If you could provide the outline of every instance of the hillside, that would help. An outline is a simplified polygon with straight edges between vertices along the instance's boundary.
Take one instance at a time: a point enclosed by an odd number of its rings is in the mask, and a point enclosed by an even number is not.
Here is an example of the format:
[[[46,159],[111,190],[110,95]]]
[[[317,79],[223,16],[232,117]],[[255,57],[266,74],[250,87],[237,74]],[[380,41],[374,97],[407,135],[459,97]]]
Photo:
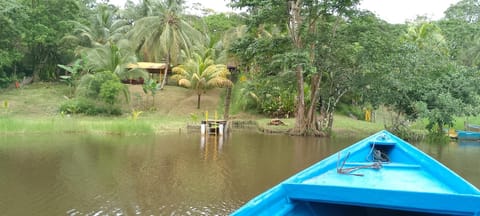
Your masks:
[[[0,128],[4,127],[3,132],[23,133],[55,131],[97,133],[116,133],[125,134],[177,132],[184,129],[187,124],[197,124],[204,116],[205,111],[209,111],[209,118],[214,118],[214,112],[218,110],[218,118],[222,117],[223,106],[221,96],[223,89],[214,89],[201,96],[201,109],[196,109],[197,97],[194,91],[176,86],[166,86],[164,90],[158,92],[155,97],[155,106],[152,106],[152,97],[144,93],[140,85],[129,85],[131,101],[123,105],[124,114],[118,117],[73,115],[65,116],[61,115],[58,110],[60,105],[70,99],[71,89],[62,83],[35,83],[19,89],[11,88],[0,90],[0,101],[2,105],[0,109],[0,117],[6,117],[0,124]],[[336,115],[333,129],[335,134],[349,135],[362,134],[370,134],[379,130],[383,129],[384,120],[379,118],[377,124],[353,119],[346,116]],[[294,125],[294,119],[281,119],[287,124],[282,126],[274,126],[268,125],[271,119],[267,117],[257,116],[246,113],[240,113],[230,116],[234,121],[255,120],[261,132],[285,132]],[[131,113],[133,109],[142,112],[136,123],[132,125]]]
[[[123,105],[123,110],[128,114],[131,109],[142,110],[151,114],[164,115],[188,115],[191,113],[200,113],[206,110],[212,113],[218,108],[221,98],[222,89],[214,89],[201,96],[201,109],[196,109],[197,103],[197,96],[194,91],[176,86],[166,86],[164,90],[158,92],[155,96],[155,106],[152,105],[152,97],[144,93],[141,85],[129,85],[131,101]],[[7,103],[9,115],[31,117],[40,117],[57,115],[60,104],[68,100],[71,94],[69,86],[59,83],[35,83],[18,89],[12,88],[2,89],[0,95],[0,100],[2,103],[2,108],[5,109],[5,103]]]

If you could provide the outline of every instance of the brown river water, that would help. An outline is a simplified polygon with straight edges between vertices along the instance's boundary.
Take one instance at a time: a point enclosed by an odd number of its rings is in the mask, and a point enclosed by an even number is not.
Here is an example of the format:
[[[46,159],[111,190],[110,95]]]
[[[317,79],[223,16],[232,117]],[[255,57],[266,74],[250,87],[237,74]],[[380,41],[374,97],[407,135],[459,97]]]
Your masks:
[[[17,136],[0,136],[0,215],[170,215],[227,215],[258,194],[297,172],[357,141],[363,137],[353,137],[343,134],[333,138],[295,137],[280,135],[268,135],[251,132],[235,132],[221,140],[210,137],[203,141],[198,133],[154,136],[112,136],[64,134]],[[459,143],[453,142],[445,145],[417,144],[419,148],[440,161],[476,186],[480,188],[480,143]]]

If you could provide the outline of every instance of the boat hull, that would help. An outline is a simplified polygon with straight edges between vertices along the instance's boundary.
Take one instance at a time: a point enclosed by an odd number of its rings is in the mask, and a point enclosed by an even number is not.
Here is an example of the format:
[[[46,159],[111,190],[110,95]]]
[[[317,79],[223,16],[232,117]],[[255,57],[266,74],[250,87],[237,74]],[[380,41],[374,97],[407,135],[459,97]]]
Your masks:
[[[462,140],[479,140],[480,142],[480,132],[470,131],[466,131],[458,130],[456,131],[457,135],[457,139]]]
[[[325,159],[288,179],[253,199],[236,211],[232,215],[480,215],[480,191],[465,180],[435,160],[404,141],[386,131],[381,131]],[[378,152],[384,153],[389,161],[379,161],[373,155]]]

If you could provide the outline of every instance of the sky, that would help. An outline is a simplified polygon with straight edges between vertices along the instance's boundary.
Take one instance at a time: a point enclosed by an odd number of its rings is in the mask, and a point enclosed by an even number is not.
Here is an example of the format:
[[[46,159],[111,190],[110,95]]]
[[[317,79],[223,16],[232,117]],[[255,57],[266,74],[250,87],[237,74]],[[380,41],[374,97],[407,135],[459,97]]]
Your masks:
[[[443,17],[443,13],[450,5],[458,2],[460,0],[361,0],[360,8],[369,10],[375,13],[379,17],[390,23],[403,23],[406,21],[412,20],[418,15],[425,15],[433,20],[437,20]],[[201,3],[204,7],[213,9],[219,12],[228,12],[232,10],[225,5],[230,1],[226,0],[187,0],[187,3],[192,3],[197,2]],[[125,0],[111,0],[109,1],[119,6],[123,6]]]
[[[451,5],[460,1],[458,0],[362,0],[361,3],[360,8],[369,10],[375,13],[379,17],[390,23],[398,24],[406,21],[415,19],[419,15],[425,15],[429,18],[433,20],[438,20],[444,16],[443,12]]]

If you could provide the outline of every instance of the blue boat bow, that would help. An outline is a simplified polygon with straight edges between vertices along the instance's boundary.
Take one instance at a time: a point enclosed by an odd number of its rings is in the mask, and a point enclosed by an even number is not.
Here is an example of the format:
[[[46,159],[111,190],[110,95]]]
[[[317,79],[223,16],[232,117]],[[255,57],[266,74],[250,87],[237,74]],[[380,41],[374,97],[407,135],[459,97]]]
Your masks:
[[[480,215],[480,191],[471,184],[440,163],[408,143],[386,131],[382,131],[358,142],[302,171],[253,199],[232,214],[235,215],[369,215]]]

